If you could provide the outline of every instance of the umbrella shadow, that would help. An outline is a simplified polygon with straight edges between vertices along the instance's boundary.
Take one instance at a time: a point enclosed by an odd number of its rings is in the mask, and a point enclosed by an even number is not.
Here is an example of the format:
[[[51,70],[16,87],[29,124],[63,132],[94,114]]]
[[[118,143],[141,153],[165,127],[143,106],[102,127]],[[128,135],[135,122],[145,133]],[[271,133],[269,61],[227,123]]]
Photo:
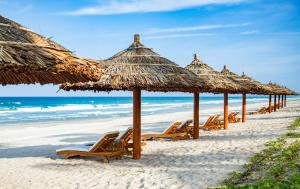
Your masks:
[[[37,146],[32,146],[16,147],[12,147],[4,148],[0,149],[0,158],[17,158],[36,157],[45,157],[53,159],[59,158],[58,157],[55,153],[56,150],[63,147],[67,147],[66,146],[60,145],[39,145]]]

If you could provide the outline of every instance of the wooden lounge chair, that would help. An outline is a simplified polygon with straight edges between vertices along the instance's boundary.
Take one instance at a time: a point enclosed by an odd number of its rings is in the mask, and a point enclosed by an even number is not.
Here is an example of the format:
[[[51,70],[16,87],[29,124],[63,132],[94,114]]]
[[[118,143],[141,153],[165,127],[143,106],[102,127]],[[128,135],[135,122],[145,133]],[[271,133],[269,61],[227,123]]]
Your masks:
[[[184,122],[177,121],[172,124],[161,133],[153,134],[144,134],[141,136],[142,140],[146,140],[161,139],[170,139],[174,141],[177,140],[181,139],[185,139],[189,137],[189,133],[184,129],[186,127],[187,123],[191,123],[192,121],[190,120],[188,120]]]
[[[214,119],[216,115],[210,115],[209,117],[203,125],[199,125],[201,126],[198,128],[203,129],[205,130],[208,129],[210,124],[212,124],[212,120]]]
[[[249,111],[248,113],[249,115],[260,114],[264,114],[268,112],[268,109],[265,107],[263,107],[261,108],[256,111]]]
[[[241,118],[240,118],[236,116],[240,113],[238,112],[231,112],[228,117],[229,123],[236,123],[241,121]]]
[[[123,155],[124,151],[118,147],[116,143],[114,143],[119,134],[119,132],[115,131],[116,132],[111,132],[107,133],[97,141],[94,145],[90,146],[84,145],[85,146],[80,146],[68,147],[56,150],[57,155],[62,155],[66,159],[76,156],[98,156],[102,157],[104,161],[108,161],[109,159],[107,158],[112,157],[120,158]]]
[[[222,120],[220,120],[221,115],[219,114],[215,114],[217,115],[210,116],[203,126],[199,127],[202,129],[211,131],[212,130],[218,130],[223,129],[224,125],[223,127],[223,123]]]
[[[268,112],[268,109],[265,107],[263,107],[257,111],[259,114],[264,114]]]
[[[216,115],[210,115],[209,117],[203,125],[199,125],[199,129],[208,130],[210,124],[212,124],[212,120],[214,119]],[[193,136],[194,130],[193,131],[194,127],[193,129],[194,126],[193,125],[190,125],[187,127],[189,135],[192,136]]]
[[[220,130],[224,128],[224,122],[221,118],[221,114],[217,114],[213,120],[212,121],[210,126],[209,124],[209,129],[207,130]]]
[[[116,141],[111,144],[114,146],[118,149],[122,150],[125,154],[130,155],[132,154],[133,144],[131,141],[132,141],[133,135],[133,128],[131,127],[129,127],[126,131],[115,140]],[[145,142],[141,142],[141,146],[145,146],[146,144]]]
[[[194,126],[191,126],[191,123],[193,123],[193,121],[194,120],[190,119],[188,120],[187,120],[181,124],[181,125],[177,127],[176,132],[179,133],[186,133],[189,135],[186,135],[182,138],[179,139],[185,139],[192,138],[193,136],[193,130],[190,129]]]

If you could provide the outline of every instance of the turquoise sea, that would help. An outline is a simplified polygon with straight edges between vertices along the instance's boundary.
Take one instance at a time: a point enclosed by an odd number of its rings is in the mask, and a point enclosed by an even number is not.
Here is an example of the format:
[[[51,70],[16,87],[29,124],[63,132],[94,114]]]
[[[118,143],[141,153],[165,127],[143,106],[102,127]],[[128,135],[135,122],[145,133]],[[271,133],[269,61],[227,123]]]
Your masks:
[[[6,125],[10,124],[12,125],[21,123],[28,124],[38,122],[63,121],[67,120],[109,118],[114,118],[130,116],[132,115],[132,97],[0,97],[0,125]],[[160,114],[164,113],[180,111],[192,111],[193,103],[193,97],[142,97],[142,115]],[[223,96],[202,96],[200,99],[200,105],[201,109],[211,107],[223,105]],[[268,96],[247,96],[247,104],[268,100]],[[242,100],[241,97],[233,96],[235,97],[229,97],[229,104],[241,104]]]

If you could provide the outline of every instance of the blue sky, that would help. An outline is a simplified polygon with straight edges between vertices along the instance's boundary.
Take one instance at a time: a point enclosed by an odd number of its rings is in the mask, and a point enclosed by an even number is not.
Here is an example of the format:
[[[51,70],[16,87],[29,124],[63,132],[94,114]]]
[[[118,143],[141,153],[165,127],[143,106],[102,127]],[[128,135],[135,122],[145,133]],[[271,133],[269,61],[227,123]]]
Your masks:
[[[36,0],[0,0],[0,14],[16,21],[38,33],[50,37],[67,48],[75,52],[78,56],[99,59],[107,58],[130,45],[134,33],[140,33],[144,44],[155,49],[158,53],[174,61],[184,67],[192,61],[193,53],[198,52],[205,62],[220,71],[225,63],[233,71],[239,74],[243,72],[256,79],[263,82],[273,81],[300,92],[300,11],[300,0],[294,0],[152,0]],[[1,88],[0,96],[37,96],[96,95],[90,92],[78,93],[56,92],[58,87],[53,85],[39,86],[22,86],[6,86]],[[113,92],[112,95],[130,95],[126,92]],[[106,93],[99,93],[98,95],[109,95]]]

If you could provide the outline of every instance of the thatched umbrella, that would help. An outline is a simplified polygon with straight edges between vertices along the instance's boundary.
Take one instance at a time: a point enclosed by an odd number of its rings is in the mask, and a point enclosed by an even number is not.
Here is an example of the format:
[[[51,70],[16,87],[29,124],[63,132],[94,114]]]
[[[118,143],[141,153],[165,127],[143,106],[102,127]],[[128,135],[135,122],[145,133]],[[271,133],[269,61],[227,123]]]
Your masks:
[[[228,129],[228,93],[240,93],[243,91],[242,87],[238,83],[233,81],[211,67],[209,66],[201,60],[198,54],[194,54],[194,59],[191,64],[190,64],[185,68],[193,72],[198,76],[201,86],[201,92],[222,93],[224,93],[224,129]]]
[[[242,122],[245,122],[246,120],[246,95],[247,93],[254,94],[267,94],[269,93],[271,89],[259,82],[246,75],[243,72],[242,76],[240,76],[232,72],[227,69],[226,65],[224,65],[224,67],[222,71],[220,72],[235,82],[238,82],[243,88],[244,89],[242,101],[243,101],[242,106]]]
[[[0,83],[3,85],[14,84],[31,84],[38,83],[43,84],[52,83],[57,84],[65,82],[73,82],[94,80],[98,78],[102,70],[97,67],[97,62],[90,60],[78,58],[71,52],[60,45],[47,38],[40,35],[24,27],[19,24],[0,15]]]
[[[140,37],[137,33],[134,37],[134,42],[130,47],[116,54],[102,63],[105,68],[104,72],[97,82],[91,82],[72,84],[64,84],[60,87],[65,90],[87,90],[100,91],[123,90],[128,90],[133,91],[133,158],[138,160],[141,156],[141,148],[140,144],[141,136],[141,90],[154,91],[160,91],[164,92],[171,91],[194,92],[195,97],[194,104],[194,138],[199,138],[199,108],[197,105],[199,102],[198,82],[195,74],[179,66],[173,62],[161,56],[149,48],[140,43]]]
[[[300,95],[298,93],[286,87],[284,87],[284,88],[286,92],[286,94],[284,96],[284,104],[283,102],[284,106],[285,107],[286,107],[286,103],[287,99],[286,96],[289,95]]]
[[[281,86],[275,83],[272,83],[271,81],[266,85],[269,86],[271,89],[272,87],[272,92],[274,95],[274,110],[275,112],[277,108],[278,109],[285,107],[283,106],[286,106],[286,95],[293,95],[297,94],[293,91],[283,86]],[[276,94],[278,97],[278,102],[276,106],[275,102],[276,104]],[[280,95],[281,97],[281,104],[280,101]]]

